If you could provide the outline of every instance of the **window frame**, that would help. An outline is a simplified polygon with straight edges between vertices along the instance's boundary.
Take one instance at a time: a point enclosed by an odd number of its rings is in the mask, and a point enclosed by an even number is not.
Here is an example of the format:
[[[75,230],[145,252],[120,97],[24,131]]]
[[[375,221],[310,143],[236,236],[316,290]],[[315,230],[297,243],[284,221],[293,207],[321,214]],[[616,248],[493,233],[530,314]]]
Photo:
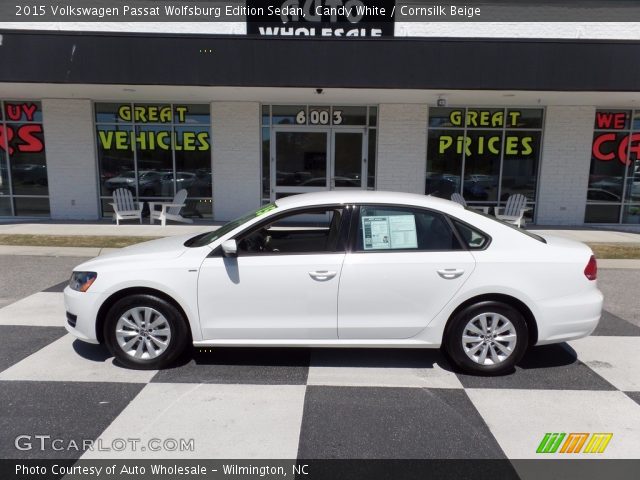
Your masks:
[[[351,216],[350,234],[347,251],[354,254],[385,253],[432,253],[453,252],[470,251],[468,246],[461,236],[448,214],[435,209],[421,206],[383,203],[360,203],[353,205]],[[418,210],[441,216],[449,227],[461,248],[457,250],[450,249],[442,250],[402,249],[358,250],[357,247],[359,227],[362,207],[399,208],[406,208],[412,210]],[[491,238],[489,235],[475,227],[471,227],[480,232],[488,238],[488,242],[482,250],[486,249],[491,242]]]
[[[310,214],[321,209],[330,210],[342,210],[342,217],[340,221],[337,243],[337,250],[333,251],[288,252],[242,252],[238,249],[237,258],[254,257],[275,256],[279,257],[293,255],[297,256],[304,255],[343,254],[347,253],[349,238],[351,227],[351,220],[353,209],[351,205],[343,204],[324,204],[322,205],[308,206],[289,209],[275,214],[253,224],[229,238],[227,240],[234,240],[238,243],[243,239],[261,229],[265,226],[279,221],[286,217],[308,213]],[[211,253],[208,257],[217,257],[224,256],[222,250],[222,245],[218,245]]]
[[[626,211],[632,207],[640,208],[640,201],[633,201],[630,196],[627,200],[628,189],[629,187],[630,170],[629,166],[623,166],[623,174],[621,180],[621,187],[620,197],[618,201],[592,200],[588,198],[591,182],[587,182],[587,187],[583,223],[588,226],[599,225],[639,225],[636,223],[625,221]],[[591,145],[592,149],[596,134],[608,133],[619,134],[630,138],[633,134],[640,133],[640,127],[634,127],[634,120],[640,113],[640,108],[630,107],[598,107],[595,111],[592,133]],[[597,117],[599,113],[619,113],[626,112],[629,114],[628,125],[621,129],[609,128],[598,128],[597,121]],[[614,222],[601,222],[587,221],[589,207],[613,207],[617,208],[617,220]],[[593,165],[595,160],[592,151],[589,162],[589,177],[591,177]],[[631,142],[630,140],[626,150],[627,157],[629,157]],[[632,177],[631,188],[634,182]],[[640,160],[632,161],[632,164]],[[636,176],[632,172],[632,176]]]
[[[97,203],[100,218],[111,218],[112,212],[105,205],[112,201],[112,195],[102,194],[103,182],[101,177],[102,171],[102,162],[100,156],[100,142],[98,136],[99,127],[131,127],[131,135],[135,136],[138,127],[167,127],[172,134],[171,161],[171,170],[173,189],[173,195],[145,196],[140,189],[140,180],[139,171],[146,170],[141,168],[138,149],[134,141],[131,146],[132,158],[132,169],[135,182],[132,192],[134,200],[146,204],[150,202],[171,202],[179,189],[176,180],[177,172],[186,170],[178,169],[175,146],[173,138],[176,132],[176,128],[185,127],[192,125],[197,128],[202,127],[208,130],[209,149],[207,166],[210,170],[208,175],[211,181],[211,196],[188,195],[187,202],[203,202],[211,204],[211,215],[207,210],[203,215],[204,219],[213,220],[213,147],[212,116],[210,103],[193,100],[178,101],[174,100],[136,100],[108,99],[92,100],[92,125],[96,171]],[[142,105],[170,106],[172,110],[172,118],[170,122],[157,121],[141,122],[134,119],[133,112],[134,107]],[[175,122],[175,110],[176,106],[187,106],[206,107],[208,111],[209,121],[205,123],[196,122],[192,124]],[[98,105],[113,104],[119,106],[127,105],[132,108],[132,117],[130,121],[106,120],[98,120]]]
[[[431,195],[426,193],[426,175],[429,171],[430,162],[429,153],[429,135],[430,131],[457,130],[466,138],[468,132],[484,130],[491,130],[500,133],[502,144],[500,151],[497,200],[468,200],[467,205],[475,206],[505,207],[507,199],[502,200],[503,174],[505,162],[504,143],[508,131],[526,132],[527,131],[539,133],[540,137],[536,171],[536,184],[533,201],[527,200],[527,204],[533,208],[532,220],[533,224],[537,222],[542,165],[547,116],[547,107],[540,105],[496,105],[490,104],[485,106],[464,104],[460,105],[455,104],[446,107],[428,106],[426,139],[427,143],[425,182],[425,195]],[[472,110],[495,110],[502,110],[505,114],[505,125],[501,127],[475,127],[466,125],[467,111]],[[506,126],[506,119],[508,110],[542,110],[541,127],[527,127],[519,128]],[[461,126],[444,126],[440,125],[432,126],[430,122],[432,109],[438,108],[457,109],[465,110]],[[460,183],[458,193],[464,194],[464,178],[466,171],[466,162],[467,158],[466,151],[463,150],[460,167]]]
[[[14,154],[9,154],[10,141],[19,137],[15,135],[10,140],[6,133],[3,142],[2,149],[4,152],[4,164],[6,168],[7,182],[8,189],[6,193],[0,196],[0,199],[4,199],[8,203],[9,211],[8,215],[0,215],[0,218],[11,218],[42,219],[51,218],[51,204],[49,186],[49,168],[47,154],[47,142],[44,127],[44,112],[42,104],[42,99],[29,98],[25,99],[16,99],[0,97],[0,124],[6,132],[9,125],[40,125],[42,129],[41,131],[43,148],[44,166],[46,171],[47,185],[47,193],[43,195],[31,193],[15,193],[16,189],[14,185]],[[19,104],[31,103],[38,104],[38,108],[35,112],[40,114],[40,120],[36,119],[30,120],[26,119],[14,120],[8,118],[5,110],[7,104]],[[24,214],[20,213],[21,208],[18,207],[18,203],[22,201],[39,201],[46,200],[47,206],[46,213],[42,214]]]

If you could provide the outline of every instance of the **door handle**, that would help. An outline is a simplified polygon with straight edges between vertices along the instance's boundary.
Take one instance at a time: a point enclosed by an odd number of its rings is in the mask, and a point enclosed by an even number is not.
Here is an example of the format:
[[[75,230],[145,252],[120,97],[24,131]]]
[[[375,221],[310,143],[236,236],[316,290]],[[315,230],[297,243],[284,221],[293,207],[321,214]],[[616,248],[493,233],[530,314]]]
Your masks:
[[[450,268],[452,269],[442,269],[437,271],[438,275],[443,278],[446,279],[454,279],[459,277],[464,274],[464,270],[460,269]]]
[[[324,281],[329,280],[336,276],[337,272],[333,271],[312,271],[310,272],[309,273],[310,277],[318,281]]]

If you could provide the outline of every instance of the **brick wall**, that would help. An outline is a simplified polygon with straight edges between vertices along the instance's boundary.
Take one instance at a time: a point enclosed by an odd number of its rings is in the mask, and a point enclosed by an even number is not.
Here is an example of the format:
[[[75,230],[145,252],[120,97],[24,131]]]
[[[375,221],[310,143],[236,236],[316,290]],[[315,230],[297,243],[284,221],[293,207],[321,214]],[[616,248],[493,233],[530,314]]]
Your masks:
[[[92,106],[90,100],[54,99],[43,99],[42,103],[49,192],[51,212],[51,217],[55,219],[97,219],[99,215],[98,204],[97,170],[92,112]]]
[[[260,127],[259,104],[250,102],[212,102],[211,109],[213,159],[213,199],[214,219],[219,221],[232,219],[260,205],[261,164]]]
[[[379,130],[378,134],[377,179],[376,186],[377,190],[400,191],[414,193],[424,193],[426,169],[426,146],[428,106],[421,104],[380,104],[379,109],[379,116],[378,120]]]
[[[546,117],[542,152],[541,169],[539,181],[537,225],[583,225],[586,202],[586,197],[590,165],[595,107],[583,106],[551,106],[546,109]]]

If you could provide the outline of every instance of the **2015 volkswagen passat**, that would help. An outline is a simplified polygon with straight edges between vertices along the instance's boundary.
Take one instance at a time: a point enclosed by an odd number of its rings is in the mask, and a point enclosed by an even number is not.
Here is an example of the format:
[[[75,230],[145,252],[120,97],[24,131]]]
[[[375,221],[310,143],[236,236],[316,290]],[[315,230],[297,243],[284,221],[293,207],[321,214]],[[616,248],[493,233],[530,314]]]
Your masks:
[[[412,194],[347,190],[289,196],[248,214],[212,232],[150,241],[87,261],[76,268],[65,292],[68,330],[83,341],[105,344],[121,363],[131,368],[161,368],[173,362],[189,343],[198,346],[411,347],[444,349],[456,365],[467,372],[497,374],[509,371],[529,347],[589,336],[599,322],[603,298],[596,284],[596,260],[585,244],[554,237],[534,235],[446,200]]]

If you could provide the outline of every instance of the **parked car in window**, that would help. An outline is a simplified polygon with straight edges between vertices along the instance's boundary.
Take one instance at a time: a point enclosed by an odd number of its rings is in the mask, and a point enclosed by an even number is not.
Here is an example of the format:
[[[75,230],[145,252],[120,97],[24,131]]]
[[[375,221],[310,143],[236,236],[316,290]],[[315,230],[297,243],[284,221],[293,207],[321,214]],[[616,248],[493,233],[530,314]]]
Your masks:
[[[206,170],[197,170],[193,172],[176,172],[175,181],[175,192],[185,188],[189,192],[190,196],[202,197],[203,196],[211,196],[211,191],[212,181],[211,172]],[[168,173],[161,178],[160,187],[161,196],[174,196],[174,177],[173,173]]]
[[[155,196],[161,193],[160,187],[162,177],[167,173],[164,171],[138,170],[138,188],[140,196]],[[111,192],[119,188],[126,188],[135,193],[135,171],[125,171],[105,181],[105,187]]]
[[[47,166],[43,164],[17,164],[12,166],[13,180],[15,183],[19,183],[25,185],[35,185],[46,186],[48,185]]]
[[[233,346],[378,347],[442,348],[459,368],[471,373],[498,374],[511,370],[528,348],[588,336],[600,319],[603,298],[596,284],[596,260],[585,244],[550,236],[541,237],[513,227],[448,200],[414,194],[350,190],[287,196],[210,232],[150,241],[90,260],[76,267],[65,293],[68,330],[84,341],[105,344],[121,364],[134,368],[161,368],[172,363],[189,343],[200,347]]]
[[[587,200],[594,201],[620,202],[621,198],[617,195],[607,190],[596,188],[588,188],[587,193]]]

